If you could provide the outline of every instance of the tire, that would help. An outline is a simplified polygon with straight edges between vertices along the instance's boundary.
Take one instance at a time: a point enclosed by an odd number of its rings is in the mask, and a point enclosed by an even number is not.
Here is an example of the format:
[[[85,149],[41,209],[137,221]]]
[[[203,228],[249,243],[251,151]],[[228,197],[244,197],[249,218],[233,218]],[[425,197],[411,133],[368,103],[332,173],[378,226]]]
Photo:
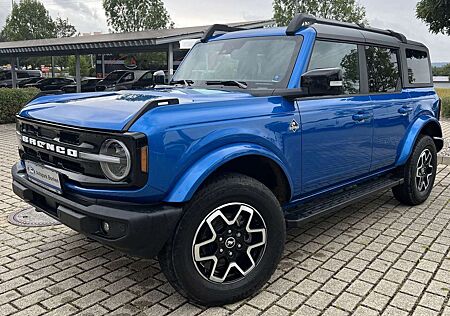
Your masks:
[[[168,280],[175,289],[193,302],[207,306],[217,306],[237,302],[257,292],[269,279],[274,272],[282,256],[286,235],[285,220],[278,200],[268,188],[253,178],[239,174],[226,174],[204,186],[185,207],[183,215],[171,239],[165,246],[159,255],[159,259],[162,270]],[[212,256],[216,257],[218,263],[215,270],[214,260],[204,260]],[[239,266],[244,275],[234,266],[233,262]],[[229,222],[228,225],[220,214],[224,215]],[[211,227],[215,229],[216,237],[212,232]],[[254,263],[249,259],[248,252],[252,257]],[[249,227],[251,232],[246,231]]]
[[[421,135],[418,139],[411,155],[407,163],[403,169],[404,183],[393,188],[394,197],[399,201],[404,204],[412,206],[420,205],[426,201],[430,195],[433,188],[437,170],[437,152],[435,144],[432,138],[427,135]]]

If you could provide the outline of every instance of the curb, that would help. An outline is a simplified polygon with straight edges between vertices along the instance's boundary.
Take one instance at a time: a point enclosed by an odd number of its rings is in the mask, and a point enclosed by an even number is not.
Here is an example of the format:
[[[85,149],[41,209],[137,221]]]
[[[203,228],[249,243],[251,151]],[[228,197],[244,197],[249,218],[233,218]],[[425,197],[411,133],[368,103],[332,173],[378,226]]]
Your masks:
[[[444,156],[438,155],[438,164],[449,165],[450,165],[450,156]]]

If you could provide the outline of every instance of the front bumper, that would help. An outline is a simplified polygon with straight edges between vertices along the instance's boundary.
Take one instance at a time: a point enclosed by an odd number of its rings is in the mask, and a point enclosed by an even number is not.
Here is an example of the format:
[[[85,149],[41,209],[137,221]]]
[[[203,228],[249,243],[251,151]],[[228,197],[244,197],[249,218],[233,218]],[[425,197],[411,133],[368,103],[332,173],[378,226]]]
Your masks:
[[[44,212],[69,227],[99,242],[134,256],[146,258],[152,258],[156,256],[173,233],[182,213],[182,208],[163,204],[151,205],[133,204],[91,199],[82,196],[65,194],[59,195],[29,181],[22,164],[18,163],[12,168],[13,186],[14,193],[40,211]],[[108,223],[109,227],[108,233],[102,228],[104,222]]]

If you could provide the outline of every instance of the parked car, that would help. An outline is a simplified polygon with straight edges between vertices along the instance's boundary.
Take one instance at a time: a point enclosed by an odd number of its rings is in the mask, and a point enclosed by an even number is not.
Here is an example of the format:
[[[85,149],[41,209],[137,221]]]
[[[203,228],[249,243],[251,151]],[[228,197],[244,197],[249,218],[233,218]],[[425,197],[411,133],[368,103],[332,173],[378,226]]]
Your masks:
[[[97,84],[103,79],[93,78],[86,78],[81,81],[81,92],[96,92],[96,88]],[[62,90],[66,93],[76,93],[77,91],[77,86],[76,84],[73,84],[62,87],[61,90]]]
[[[392,189],[394,197],[406,205],[419,205],[427,200],[432,190],[437,170],[437,154],[443,147],[442,131],[439,121],[440,101],[433,87],[429,51],[423,44],[408,40],[402,34],[303,15],[294,18],[289,27],[239,31],[216,24],[192,49],[171,80],[174,87],[142,91],[119,91],[91,96],[71,95],[37,98],[19,112],[17,127],[20,139],[20,160],[12,169],[14,192],[30,204],[90,238],[135,256],[150,258],[158,256],[162,270],[173,287],[194,302],[210,306],[237,302],[255,293],[270,279],[282,256],[286,235],[286,227],[298,227],[383,190]]]
[[[37,70],[16,70],[17,82],[18,85],[22,82],[26,80],[31,79],[35,80],[37,78],[42,78],[41,76],[41,72]],[[4,70],[0,71],[0,88],[12,88],[12,75],[10,70]]]
[[[126,90],[149,87],[153,84],[153,71],[137,70],[118,70],[113,72],[112,72],[97,84],[97,91],[111,91]]]
[[[23,87],[34,87],[39,89],[42,91],[46,91],[61,90],[61,88],[68,85],[75,84],[75,80],[70,78],[47,78],[31,84],[27,84]]]
[[[25,87],[25,85],[30,84],[38,83],[40,81],[46,78],[43,77],[33,77],[24,79],[18,81],[18,87],[21,88]]]

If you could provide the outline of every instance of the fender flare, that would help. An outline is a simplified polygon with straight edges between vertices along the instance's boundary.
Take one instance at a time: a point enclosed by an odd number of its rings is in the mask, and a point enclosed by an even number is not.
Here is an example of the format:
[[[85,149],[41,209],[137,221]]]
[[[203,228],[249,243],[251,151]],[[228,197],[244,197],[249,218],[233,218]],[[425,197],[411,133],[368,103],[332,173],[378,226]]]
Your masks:
[[[240,144],[234,144],[222,147],[206,155],[194,164],[184,173],[164,200],[164,202],[171,203],[182,203],[190,200],[196,191],[209,175],[210,175],[221,166],[230,161],[237,158],[252,155],[259,155],[270,159],[282,169],[289,183],[290,188],[293,193],[293,184],[286,167],[282,160],[272,152],[264,147],[256,144],[250,144],[242,143]]]
[[[439,138],[442,137],[442,131],[441,126],[438,120],[432,116],[426,115],[420,115],[410,127],[407,133],[407,137],[404,139],[402,148],[400,152],[399,156],[397,160],[396,166],[401,166],[405,164],[408,160],[414,148],[414,146],[422,130],[429,124],[434,124],[438,126],[440,131],[440,135],[434,135]]]

